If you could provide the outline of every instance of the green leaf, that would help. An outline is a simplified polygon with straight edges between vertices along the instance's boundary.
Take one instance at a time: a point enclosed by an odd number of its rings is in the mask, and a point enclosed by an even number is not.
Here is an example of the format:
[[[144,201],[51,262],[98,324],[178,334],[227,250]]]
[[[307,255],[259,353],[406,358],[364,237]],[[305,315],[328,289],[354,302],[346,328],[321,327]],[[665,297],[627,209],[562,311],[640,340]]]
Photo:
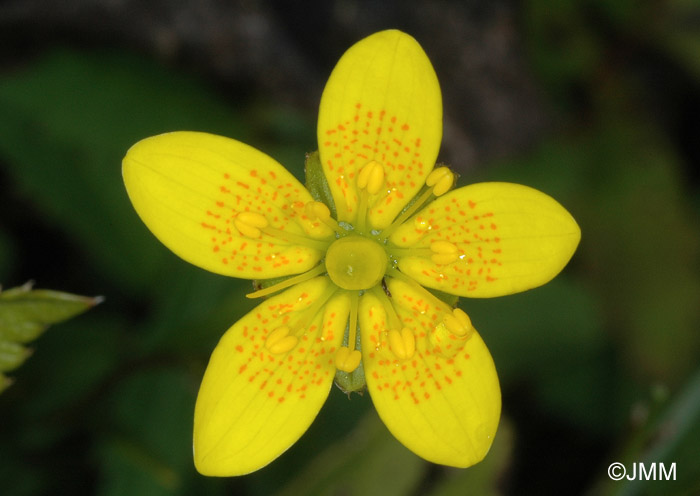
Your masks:
[[[8,341],[0,341],[0,371],[4,372],[12,370],[20,366],[31,353],[31,351],[25,348],[20,344]]]
[[[0,373],[13,370],[20,366],[32,352],[22,345],[37,338],[48,326],[68,319],[83,312],[102,301],[100,297],[92,298],[48,290],[31,290],[31,284],[0,292]],[[8,379],[0,374],[0,392],[9,385]]]
[[[21,343],[26,343],[35,339],[50,325],[69,319],[89,309],[102,301],[101,297],[87,297],[49,290],[32,290],[30,284],[0,292],[0,340]]]

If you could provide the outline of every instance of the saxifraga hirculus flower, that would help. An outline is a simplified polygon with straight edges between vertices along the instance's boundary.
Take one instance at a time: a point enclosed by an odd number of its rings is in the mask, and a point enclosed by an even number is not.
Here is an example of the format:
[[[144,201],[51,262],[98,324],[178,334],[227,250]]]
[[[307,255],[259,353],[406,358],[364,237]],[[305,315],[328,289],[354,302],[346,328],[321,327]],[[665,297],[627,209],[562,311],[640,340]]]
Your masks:
[[[123,162],[123,175],[129,197],[142,220],[161,242],[186,261],[218,274],[261,281],[249,297],[267,297],[225,333],[211,357],[198,394],[194,423],[194,455],[196,468],[205,475],[242,475],[263,467],[289,448],[308,428],[325,402],[334,379],[346,391],[366,386],[381,419],[400,442],[427,461],[464,468],[480,461],[490,449],[499,421],[501,402],[498,378],[489,352],[467,315],[445,296],[492,297],[523,291],[546,283],[564,268],[579,243],[580,231],[573,217],[550,196],[525,186],[507,183],[481,183],[453,189],[454,175],[448,168],[435,165],[442,134],[442,104],[438,80],[427,57],[415,39],[394,29],[369,36],[348,49],[333,71],[321,98],[318,123],[318,153],[307,158],[307,189],[270,156],[233,139],[197,132],[175,132],[144,139],[130,149]]]

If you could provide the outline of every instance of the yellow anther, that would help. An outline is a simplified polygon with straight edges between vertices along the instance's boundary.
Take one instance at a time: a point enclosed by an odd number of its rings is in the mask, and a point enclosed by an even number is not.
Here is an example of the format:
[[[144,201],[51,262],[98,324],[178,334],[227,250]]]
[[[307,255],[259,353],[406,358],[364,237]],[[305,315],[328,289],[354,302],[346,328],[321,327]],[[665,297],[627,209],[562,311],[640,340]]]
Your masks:
[[[463,347],[465,343],[474,333],[474,329],[467,314],[460,309],[454,309],[451,314],[444,315],[442,322],[435,326],[428,336],[430,345],[434,348],[434,351],[446,357],[452,357]]]
[[[290,335],[290,329],[286,326],[281,326],[270,332],[265,342],[265,346],[272,354],[281,354],[289,351],[297,345],[298,339],[295,335]]]
[[[430,247],[431,251],[437,254],[451,254],[458,252],[457,246],[450,242],[442,240],[438,240],[431,243]]]
[[[414,333],[408,328],[403,328],[400,332],[394,329],[389,331],[388,336],[391,351],[398,359],[403,360],[410,358],[415,354],[415,345],[416,343]]]
[[[260,237],[261,233],[260,229],[267,227],[269,224],[267,220],[263,215],[253,212],[240,212],[234,219],[234,225],[242,235],[252,238],[256,238]]]
[[[377,162],[373,160],[364,166],[359,172],[357,178],[357,185],[358,189],[366,189],[369,194],[373,195],[380,192],[384,183],[384,171],[381,165]]]
[[[472,333],[474,329],[470,319],[466,313],[458,308],[454,308],[452,315],[446,315],[443,321],[447,330],[459,337],[467,337]]]
[[[361,354],[359,350],[351,350],[347,347],[340,347],[335,355],[335,363],[337,368],[342,371],[349,373],[354,371],[359,365],[361,361]]]
[[[438,265],[445,265],[453,262],[458,259],[459,253],[456,245],[447,241],[440,240],[432,243],[431,244],[430,248],[433,253],[431,256],[431,260]]]
[[[458,254],[431,254],[431,259],[435,264],[440,265],[447,265],[454,262],[458,259]]]
[[[433,170],[426,179],[426,185],[429,187],[433,187],[433,194],[436,196],[440,196],[448,191],[452,187],[454,180],[454,174],[446,167],[440,167]]]
[[[330,211],[328,207],[323,203],[315,201],[313,201],[306,203],[304,214],[311,220],[319,220],[324,221],[330,218]]]

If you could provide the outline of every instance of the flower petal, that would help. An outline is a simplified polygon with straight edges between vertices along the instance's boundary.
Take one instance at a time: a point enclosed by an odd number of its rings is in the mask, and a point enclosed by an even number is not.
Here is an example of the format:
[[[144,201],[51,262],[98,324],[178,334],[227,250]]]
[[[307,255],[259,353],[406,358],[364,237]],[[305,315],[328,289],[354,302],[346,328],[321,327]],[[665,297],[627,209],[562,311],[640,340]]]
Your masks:
[[[388,328],[386,311],[377,297],[367,293],[361,301],[360,309],[363,349],[363,362],[368,389],[378,413],[394,436],[407,447],[420,456],[435,463],[459,467],[468,467],[483,459],[491,445],[499,422],[501,402],[498,379],[492,359],[480,336],[473,330],[468,338],[454,340],[455,347],[439,349],[433,336],[438,328],[447,333],[441,322],[451,309],[427,293],[395,279],[388,279],[388,286],[400,323],[415,334],[415,352],[409,358],[399,359],[391,350],[391,344],[384,330]]]
[[[244,234],[235,226],[235,217],[241,212],[251,212],[263,217],[270,226],[297,235],[308,236],[303,215],[303,204],[313,199],[297,180],[272,158],[253,148],[234,140],[205,133],[189,132],[175,132],[144,139],[130,148],[123,162],[123,176],[129,196],[140,217],[157,238],[181,258],[202,268],[221,274],[244,278],[270,278],[303,272],[314,266],[322,256],[311,240],[306,244],[261,233],[254,238]]]
[[[439,84],[431,63],[418,43],[408,35],[396,30],[390,30],[373,34],[354,45],[344,54],[333,71],[325,88],[320,105],[318,128],[319,149],[322,163],[338,212],[338,219],[355,222],[360,195],[356,184],[358,171],[369,162],[375,161],[383,167],[385,182],[381,192],[369,200],[371,225],[377,228],[386,227],[423,185],[426,175],[433,169],[442,136],[442,105]]]
[[[227,476],[246,474],[265,466],[289,448],[306,430],[318,413],[328,394],[335,374],[334,353],[342,342],[349,310],[349,298],[344,293],[337,293],[326,301],[335,288],[326,277],[320,277],[295,286],[264,302],[245,316],[225,333],[212,355],[200,388],[195,409],[194,432],[194,452],[196,469],[204,475]],[[292,347],[285,346],[270,353],[272,334],[289,325],[289,337],[294,335],[298,318],[306,330]]]
[[[440,197],[395,231],[390,238],[391,242],[400,247],[410,247],[405,255],[399,257],[399,269],[423,285],[457,295],[475,297],[492,297],[510,294],[540,286],[555,277],[565,266],[575,251],[580,239],[580,229],[571,215],[556,201],[540,191],[517,184],[492,182],[475,184],[455,190]],[[451,242],[457,250],[455,261],[440,260],[440,254],[431,253],[431,248],[444,250]]]

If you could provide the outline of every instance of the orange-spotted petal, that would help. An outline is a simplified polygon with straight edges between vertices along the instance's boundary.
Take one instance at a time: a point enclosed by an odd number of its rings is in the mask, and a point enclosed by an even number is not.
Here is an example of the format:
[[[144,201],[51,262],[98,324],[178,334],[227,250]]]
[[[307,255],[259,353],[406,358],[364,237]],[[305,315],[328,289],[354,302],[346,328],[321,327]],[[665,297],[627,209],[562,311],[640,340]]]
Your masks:
[[[194,431],[194,453],[196,469],[204,475],[229,476],[246,474],[265,466],[286,450],[303,434],[314,419],[328,395],[335,373],[334,354],[342,342],[349,311],[349,298],[343,292],[333,293],[333,286],[326,277],[320,277],[295,286],[265,301],[245,316],[225,333],[212,355],[199,391],[195,410]]]
[[[408,358],[394,352],[386,329],[392,326],[390,312],[378,297],[371,293],[365,294],[360,303],[360,318],[363,348],[363,364],[368,388],[374,404],[381,418],[395,437],[407,447],[420,456],[435,463],[459,467],[468,467],[483,459],[491,445],[499,422],[501,402],[499,384],[493,361],[482,339],[472,327],[467,335],[454,335],[445,324],[445,319],[452,315],[451,309],[424,290],[395,279],[388,279],[388,287],[395,312],[403,327],[413,332],[415,337],[415,350]]]
[[[440,90],[437,78],[429,60],[419,44],[410,36],[394,29],[374,34],[358,42],[345,53],[333,71],[323,93],[320,106],[318,126],[318,139],[321,162],[334,198],[339,220],[355,221],[360,200],[357,182],[359,171],[372,162],[380,165],[383,172],[383,184],[378,193],[372,194],[368,201],[370,225],[376,228],[386,227],[423,185],[436,160],[442,135],[442,107]]]
[[[580,241],[580,229],[571,215],[558,203],[546,194],[526,186],[515,184],[494,182],[474,184],[452,191],[438,198],[393,233],[390,238],[391,243],[403,249],[397,250],[400,270],[423,285],[457,295],[475,297],[490,297],[506,295],[540,286],[555,277],[569,261]]]
[[[174,132],[145,139],[134,145],[123,160],[123,176],[129,196],[138,214],[156,237],[180,257],[202,268],[221,274],[244,278],[269,278],[300,273],[313,267],[323,255],[318,240],[330,235],[329,228],[317,221],[313,222],[306,217],[303,206],[313,199],[303,186],[277,162],[260,151],[234,140],[205,133],[189,132]]]

